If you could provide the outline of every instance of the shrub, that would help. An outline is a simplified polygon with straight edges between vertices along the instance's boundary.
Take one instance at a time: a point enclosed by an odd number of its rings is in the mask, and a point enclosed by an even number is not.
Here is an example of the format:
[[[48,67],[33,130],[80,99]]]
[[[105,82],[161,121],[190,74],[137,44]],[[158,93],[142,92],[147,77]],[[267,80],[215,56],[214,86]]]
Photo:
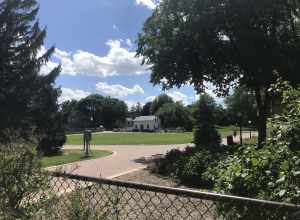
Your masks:
[[[271,120],[272,135],[270,141],[261,149],[257,149],[257,146],[253,144],[248,144],[238,149],[235,153],[220,161],[217,166],[213,165],[205,172],[204,177],[214,182],[214,189],[219,192],[224,193],[229,193],[240,196],[252,197],[261,199],[300,204],[300,155],[299,146],[300,140],[299,136],[300,126],[300,92],[285,83],[279,83],[275,86],[276,92],[279,92],[283,100],[282,104],[283,108],[282,114],[275,117]],[[250,208],[246,209],[236,206],[237,207],[229,206],[218,206],[219,211],[226,213],[233,219],[284,219],[285,214],[277,212],[271,213],[267,211],[263,212],[258,212]]]
[[[234,154],[219,162],[218,166],[210,168],[206,173],[207,176],[213,176],[215,184],[215,189],[220,192],[232,193],[236,195],[271,200],[298,203],[300,202],[300,171],[299,167],[300,163],[300,154],[292,152],[287,146],[280,146],[271,144],[258,151],[254,145],[247,145],[239,150]]]
[[[22,143],[17,143],[4,145],[0,145],[0,216],[6,219],[30,219],[41,206],[46,199],[43,195],[39,195],[39,202],[32,203],[31,200],[39,193],[46,190],[47,186],[47,175],[42,171],[39,159],[37,156],[33,147],[30,146],[33,144],[24,144],[23,140]]]
[[[204,175],[208,179],[214,182],[214,190],[223,193],[228,193],[240,196],[250,197],[283,202],[300,203],[300,171],[299,167],[300,163],[300,154],[292,151],[286,146],[275,144],[270,144],[259,150],[258,151],[256,145],[246,145],[238,150],[237,152],[220,161],[217,166],[211,166]],[[258,213],[250,209],[247,210],[241,209],[236,210],[232,207],[222,207],[221,210],[230,213],[236,217],[233,219],[254,219]],[[269,216],[261,211],[260,215],[264,215]],[[237,213],[232,213],[233,209]],[[279,219],[277,215],[275,219]]]
[[[211,179],[203,177],[203,173],[208,169],[209,165],[216,163],[223,154],[219,153],[212,154],[211,152],[204,150],[198,151],[200,150],[196,148],[188,147],[183,151],[179,151],[181,150],[174,149],[168,152],[164,158],[158,161],[154,167],[153,171],[165,175],[172,176],[176,178],[186,185],[203,187],[210,188],[212,187],[212,183]]]

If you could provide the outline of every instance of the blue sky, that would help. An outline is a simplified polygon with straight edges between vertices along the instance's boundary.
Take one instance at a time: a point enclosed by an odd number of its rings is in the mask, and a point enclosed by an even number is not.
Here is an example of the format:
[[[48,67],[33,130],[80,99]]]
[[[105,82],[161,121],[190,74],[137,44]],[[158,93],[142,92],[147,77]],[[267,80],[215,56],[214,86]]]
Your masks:
[[[155,0],[91,0],[87,1],[69,0],[38,0],[40,7],[39,18],[41,26],[47,26],[47,36],[43,50],[53,45],[57,48],[52,60],[42,70],[42,74],[46,74],[52,68],[58,64],[62,64],[62,72],[57,80],[56,84],[62,88],[62,95],[60,98],[60,102],[73,99],[78,99],[83,98],[92,93],[97,93],[102,95],[115,97],[125,101],[130,106],[137,102],[146,103],[162,92],[159,86],[154,87],[150,82],[150,72],[146,66],[140,66],[141,58],[136,58],[135,53],[137,34],[141,31],[144,21],[150,16],[155,5]],[[185,104],[193,103],[196,99],[196,94],[192,87],[186,86],[180,89],[175,89],[165,92],[177,101],[181,101]]]

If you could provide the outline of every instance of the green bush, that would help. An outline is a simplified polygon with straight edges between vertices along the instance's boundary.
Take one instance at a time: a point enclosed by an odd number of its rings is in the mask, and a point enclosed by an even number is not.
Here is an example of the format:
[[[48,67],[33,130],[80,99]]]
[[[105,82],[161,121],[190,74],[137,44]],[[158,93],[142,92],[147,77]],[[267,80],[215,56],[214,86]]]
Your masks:
[[[215,183],[215,188],[218,192],[235,194],[236,195],[270,200],[296,203],[300,203],[300,154],[292,151],[286,146],[281,146],[270,144],[258,151],[255,145],[247,145],[240,149],[234,154],[219,162],[217,166],[208,169],[205,175],[211,177]]]
[[[286,146],[273,143],[266,146],[258,151],[256,145],[246,145],[238,150],[237,152],[220,161],[217,166],[215,164],[210,166],[203,177],[214,182],[214,190],[221,193],[230,194],[247,197],[283,202],[287,202],[299,204],[300,200],[300,154],[292,151]],[[273,218],[265,218],[270,214],[262,210],[258,213],[256,210],[246,209],[237,206],[235,209],[231,206],[218,207],[222,212],[226,212],[233,216],[233,219],[253,219],[259,217],[262,219],[281,219],[277,215]]]
[[[211,164],[215,164],[219,159],[227,153],[225,147],[223,152],[216,153],[212,154],[210,151],[197,149],[197,148],[188,147],[183,151],[175,149],[169,151],[163,159],[159,160],[154,168],[154,172],[157,172],[163,175],[166,175],[174,177],[181,181],[183,183],[190,186],[196,186],[208,188],[211,188],[213,183],[210,178],[203,177],[203,174]]]
[[[0,219],[30,219],[41,207],[46,199],[49,199],[40,193],[47,190],[47,177],[41,167],[39,159],[36,154],[34,148],[29,144],[24,144],[24,140],[19,143],[10,144],[4,145],[0,145]],[[36,197],[38,195],[39,202],[32,202]]]
[[[253,144],[248,144],[241,147],[234,153],[219,161],[218,165],[212,164],[207,170],[203,176],[214,183],[214,190],[223,193],[275,201],[300,204],[300,155],[299,146],[300,140],[299,136],[300,126],[300,92],[285,83],[278,83],[275,87],[275,91],[280,94],[283,100],[282,105],[282,114],[271,119],[270,123],[272,131],[271,138],[262,149],[257,149],[257,146]],[[230,219],[284,219],[285,214],[266,211],[262,210],[259,212],[250,208],[246,209],[241,207],[225,206],[218,206],[220,213],[227,213]]]

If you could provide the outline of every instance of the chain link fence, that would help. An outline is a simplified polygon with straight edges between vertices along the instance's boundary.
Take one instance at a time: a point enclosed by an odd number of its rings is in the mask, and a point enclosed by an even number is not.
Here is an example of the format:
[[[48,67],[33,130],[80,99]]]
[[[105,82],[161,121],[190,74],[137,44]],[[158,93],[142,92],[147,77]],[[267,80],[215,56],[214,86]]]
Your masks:
[[[217,220],[234,219],[257,219],[282,219],[293,220],[300,219],[300,206],[289,204],[266,201],[211,193],[157,186],[97,178],[91,178],[68,174],[55,173],[50,177],[49,192],[42,192],[37,195],[30,195],[24,204],[25,205],[37,203],[42,197],[45,204],[35,215],[35,219],[93,219],[157,219],[161,220],[166,219],[180,219],[184,220],[193,219]]]

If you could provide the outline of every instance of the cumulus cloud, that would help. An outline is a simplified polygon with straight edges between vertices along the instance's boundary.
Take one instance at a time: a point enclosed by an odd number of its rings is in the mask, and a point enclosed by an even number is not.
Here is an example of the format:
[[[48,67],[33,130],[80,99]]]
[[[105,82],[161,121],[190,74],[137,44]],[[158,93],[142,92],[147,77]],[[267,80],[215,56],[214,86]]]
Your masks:
[[[145,100],[146,102],[150,102],[155,101],[153,100],[157,97],[155,96],[149,96],[148,97],[147,96]]]
[[[80,90],[75,90],[68,88],[61,88],[62,92],[62,93],[58,100],[59,103],[62,103],[66,101],[77,100],[79,100],[86,97],[90,95],[91,93],[86,91]]]
[[[129,110],[133,107],[135,107],[136,106],[138,102],[137,101],[129,100],[125,100],[125,102],[127,105]],[[142,107],[143,105],[144,107],[145,103],[141,102],[139,102]]]
[[[115,84],[111,85],[105,82],[100,82],[96,84],[96,89],[101,92],[107,95],[114,97],[123,98],[121,97],[126,97],[133,94],[144,94],[144,89],[138,85],[136,85],[132,88],[128,88],[124,86],[119,84]]]
[[[129,75],[131,74],[138,75],[144,74],[149,72],[147,66],[141,66],[142,61],[142,57],[136,58],[136,53],[132,51],[128,48],[123,47],[122,44],[123,40],[109,40],[106,44],[109,49],[105,56],[99,56],[95,54],[85,51],[81,50],[76,51],[75,53],[71,53],[57,49],[55,50],[54,57],[59,61],[56,63],[51,61],[46,65],[43,72],[47,70],[46,68],[49,68],[60,63],[62,67],[62,74],[75,75],[91,75],[104,77],[122,75],[122,74]],[[126,46],[132,46],[132,43],[128,38],[125,42]]]
[[[178,91],[172,91],[170,92],[166,92],[166,94],[172,98],[175,102],[181,102],[186,105],[189,104],[190,101],[188,96]]]
[[[153,10],[156,6],[156,2],[153,0],[136,0],[136,4],[145,6],[149,9]]]

